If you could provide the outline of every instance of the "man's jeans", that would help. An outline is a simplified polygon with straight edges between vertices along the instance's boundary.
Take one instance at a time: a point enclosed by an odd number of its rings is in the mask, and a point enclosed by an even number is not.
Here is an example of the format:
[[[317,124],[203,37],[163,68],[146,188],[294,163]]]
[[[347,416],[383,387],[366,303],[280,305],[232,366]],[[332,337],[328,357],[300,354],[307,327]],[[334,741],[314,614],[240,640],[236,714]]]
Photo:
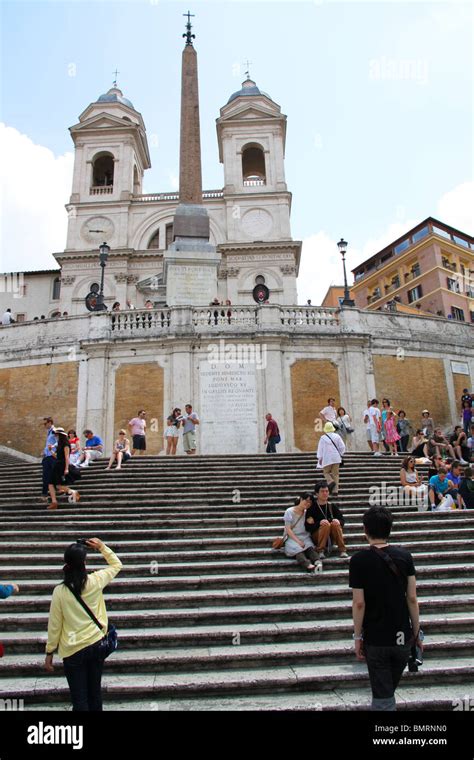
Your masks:
[[[42,495],[47,497],[48,493],[48,486],[51,482],[54,465],[57,460],[52,456],[47,456],[42,458]]]
[[[104,661],[100,653],[100,641],[64,659],[63,664],[71,695],[73,711],[102,711],[101,681]]]
[[[372,691],[372,710],[381,711],[396,711],[395,692],[410,655],[410,645],[398,646],[382,646],[364,645],[364,649]]]
[[[267,443],[266,453],[276,453],[276,442],[277,436],[270,436]]]

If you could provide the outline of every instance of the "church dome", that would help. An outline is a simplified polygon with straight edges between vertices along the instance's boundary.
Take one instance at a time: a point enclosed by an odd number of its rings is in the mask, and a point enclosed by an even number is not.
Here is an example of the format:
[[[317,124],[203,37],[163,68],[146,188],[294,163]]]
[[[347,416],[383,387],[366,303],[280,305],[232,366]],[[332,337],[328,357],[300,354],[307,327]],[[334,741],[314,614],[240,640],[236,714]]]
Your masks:
[[[98,98],[96,102],[105,102],[109,103],[116,102],[120,103],[134,110],[134,106],[130,100],[124,97],[122,91],[116,87],[111,87],[107,93],[103,94]]]
[[[254,81],[250,79],[246,79],[242,84],[241,90],[237,91],[231,95],[227,102],[229,103],[239,97],[256,96],[267,96],[271,101],[271,97],[265,92],[259,89]]]

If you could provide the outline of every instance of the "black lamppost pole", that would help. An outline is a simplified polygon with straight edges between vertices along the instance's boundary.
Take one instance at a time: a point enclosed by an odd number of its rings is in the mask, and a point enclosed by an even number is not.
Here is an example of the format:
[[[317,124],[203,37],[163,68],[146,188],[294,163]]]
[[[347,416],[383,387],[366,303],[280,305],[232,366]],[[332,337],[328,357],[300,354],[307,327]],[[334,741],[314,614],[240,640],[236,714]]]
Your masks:
[[[350,298],[349,287],[348,289],[347,279],[345,259],[345,255],[347,250],[348,243],[342,238],[341,238],[337,245],[342,256],[343,263],[344,281],[344,298],[342,302],[342,306],[355,306],[354,300]]]
[[[100,291],[98,296],[96,310],[106,310],[107,308],[104,302],[104,278],[105,268],[110,250],[110,248],[105,241],[99,248],[99,256],[100,260],[101,272],[101,276]]]

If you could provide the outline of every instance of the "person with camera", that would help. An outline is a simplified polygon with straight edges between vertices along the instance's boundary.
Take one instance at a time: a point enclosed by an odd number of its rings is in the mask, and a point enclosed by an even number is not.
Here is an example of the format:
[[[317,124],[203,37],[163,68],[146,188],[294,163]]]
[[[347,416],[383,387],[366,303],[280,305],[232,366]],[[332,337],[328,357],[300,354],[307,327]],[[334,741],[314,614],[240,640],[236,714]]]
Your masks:
[[[392,526],[392,514],[385,507],[371,507],[363,516],[364,532],[370,548],[355,553],[350,560],[349,571],[349,584],[353,593],[353,613],[355,654],[358,661],[366,661],[372,692],[372,710],[383,711],[396,711],[395,691],[408,662],[410,670],[416,670],[422,662],[423,634],[420,628],[415,572],[412,555],[405,549],[390,545],[388,541]]]
[[[329,504],[329,497],[330,489],[326,481],[321,480],[315,484],[314,494],[311,505],[306,513],[305,522],[305,527],[317,547],[320,560],[324,559],[329,540],[338,547],[340,554],[340,558],[344,559],[348,558],[343,534],[344,518],[342,513],[336,504]]]
[[[107,632],[108,622],[103,590],[122,568],[122,563],[115,553],[98,538],[80,539],[66,549],[64,556],[64,582],[54,588],[50,607],[48,625],[48,638],[46,647],[45,670],[50,673],[54,672],[53,659],[54,652],[58,650],[63,660],[64,671],[70,689],[73,711],[102,711],[101,681],[104,661],[103,640]],[[107,563],[108,567],[88,574],[86,567],[87,548],[99,551]],[[104,628],[100,629],[78,599],[86,605]]]

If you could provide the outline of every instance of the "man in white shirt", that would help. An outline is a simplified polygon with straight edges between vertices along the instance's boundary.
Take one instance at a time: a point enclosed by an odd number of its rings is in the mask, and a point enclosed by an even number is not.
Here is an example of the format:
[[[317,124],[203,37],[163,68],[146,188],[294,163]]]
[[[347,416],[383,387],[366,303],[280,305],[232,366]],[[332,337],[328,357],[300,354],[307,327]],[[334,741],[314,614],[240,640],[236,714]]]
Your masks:
[[[319,441],[317,453],[318,467],[323,469],[324,477],[328,484],[330,492],[337,496],[339,489],[339,469],[342,461],[342,457],[345,452],[345,445],[342,439],[336,432],[334,426],[331,422],[327,422],[324,427],[324,432]]]
[[[15,321],[12,316],[10,308],[7,308],[2,317],[2,324],[3,326],[7,326],[11,324]]]
[[[319,414],[321,419],[324,423],[329,422],[334,423],[337,416],[336,403],[334,398],[328,398],[328,405],[321,410]]]
[[[378,399],[373,399],[368,410],[369,424],[371,439],[374,456],[382,456],[381,452],[379,451],[381,430],[381,413],[378,407]]]
[[[363,417],[363,421],[366,426],[366,434],[369,448],[373,453],[373,447],[371,438],[370,423],[369,410],[371,406],[371,401],[369,398],[366,410],[364,412]]]

